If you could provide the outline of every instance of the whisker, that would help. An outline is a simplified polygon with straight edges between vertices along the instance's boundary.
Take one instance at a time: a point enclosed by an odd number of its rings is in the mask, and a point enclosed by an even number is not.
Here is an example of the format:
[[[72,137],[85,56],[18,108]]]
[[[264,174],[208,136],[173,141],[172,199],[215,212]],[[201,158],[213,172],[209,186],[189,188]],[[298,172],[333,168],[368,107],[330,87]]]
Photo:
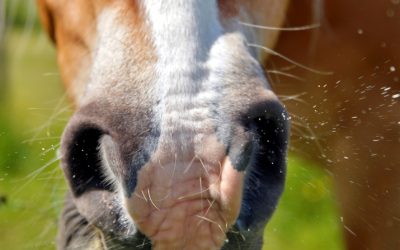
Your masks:
[[[47,163],[38,169],[29,174],[25,177],[19,180],[22,181],[26,180],[32,177],[35,177],[48,167],[52,165],[54,163],[60,160],[58,157],[56,157],[52,159]]]
[[[221,225],[214,221],[206,217],[199,215],[197,215],[195,216],[201,219],[211,223],[217,225],[219,229],[220,229],[223,234],[225,234],[225,232],[222,227]]]
[[[239,231],[235,231],[233,228],[228,231],[235,234],[239,234],[237,235],[241,236],[242,240],[245,241],[246,239],[244,235]]]
[[[320,139],[314,131],[309,125],[304,123],[298,122],[292,120],[292,125],[296,125],[291,128],[295,131],[299,131],[301,134],[301,136],[307,139],[314,141],[316,146],[319,151],[321,155],[324,155],[324,150],[321,144]],[[306,131],[299,129],[303,127]],[[300,127],[298,128],[294,127],[297,126]],[[307,133],[309,134],[304,134]]]
[[[174,166],[171,177],[171,182],[175,181],[174,180],[176,169],[177,160],[177,156],[178,155],[174,154],[175,159],[174,162]]]
[[[184,170],[183,174],[186,174],[188,172],[192,165],[197,156],[195,155],[189,163],[185,170]]]
[[[141,196],[135,192],[134,193],[135,196],[141,199],[146,201],[147,203],[148,201],[145,195],[143,190],[141,190],[142,196]]]
[[[36,179],[39,181],[46,181],[57,180],[61,180],[65,179],[61,176],[57,177],[51,176],[47,177],[41,177]]]
[[[206,175],[209,176],[210,175],[202,160],[200,160],[202,159],[196,156],[196,158],[200,161],[201,165],[205,171]]]
[[[332,72],[322,71],[311,68],[293,60],[285,56],[284,55],[273,50],[264,46],[259,45],[250,43],[246,45],[250,46],[248,47],[253,47],[258,48],[263,50],[267,53],[273,55],[274,55],[301,68],[316,74],[323,75],[331,75],[334,73]]]
[[[170,197],[171,193],[171,191],[169,191],[163,198],[156,200],[158,202],[163,201]]]
[[[203,192],[202,179],[203,178],[199,177],[200,190],[200,194],[201,206],[203,209]]]
[[[282,72],[285,71],[289,71],[294,69],[297,67],[294,65],[288,65],[283,67],[282,66],[279,70]]]
[[[161,160],[159,158],[158,163],[161,169],[164,169],[164,167],[161,163]]]
[[[26,142],[30,143],[36,140],[41,132],[47,128],[50,127],[51,124],[53,124],[57,117],[58,117],[69,110],[71,106],[72,105],[66,105],[65,107],[61,108],[64,104],[64,103],[66,95],[65,93],[58,101],[54,110],[46,122],[37,128],[33,130],[30,131],[33,132],[33,135],[30,140],[26,140]]]
[[[59,159],[58,157],[55,157],[43,166],[25,177],[17,181],[25,181],[18,189],[13,192],[13,196],[15,196],[17,194],[33,181],[35,178],[36,177],[47,168],[56,162],[60,160]]]
[[[209,206],[205,212],[204,215],[205,217],[207,215],[214,204],[216,200],[217,199],[214,199],[210,202],[208,199],[209,205]]]
[[[142,248],[146,246],[146,245],[150,245],[152,243],[150,242],[145,239],[143,239],[143,242],[139,245],[135,246],[138,248]]]
[[[294,79],[298,80],[302,82],[306,82],[305,78],[302,78],[290,73],[282,72],[284,71],[272,70],[269,70],[265,71],[269,74],[272,74],[284,76]]]
[[[28,143],[30,143],[40,141],[54,140],[58,140],[62,138],[59,136],[50,136],[48,137],[39,137],[34,139],[30,139],[22,141],[23,144]]]
[[[147,189],[149,199],[151,203],[156,209],[160,211],[160,209],[156,206],[151,197],[150,190],[149,188],[148,191]]]
[[[307,104],[307,102],[300,98],[302,96],[308,93],[304,92],[296,95],[279,95],[280,100],[285,101],[298,101],[296,102]]]
[[[302,31],[316,29],[320,27],[321,25],[318,23],[311,24],[302,26],[290,27],[278,27],[259,25],[253,24],[245,22],[239,21],[239,25],[240,24],[244,26],[260,29],[276,31]]]
[[[221,181],[222,177],[222,170],[223,172],[222,168],[223,170],[222,164],[219,160],[218,162],[219,166],[219,174],[218,181]]]
[[[104,250],[108,250],[107,244],[106,243],[106,239],[103,233],[99,230],[98,231],[99,236],[101,243],[101,244]]]
[[[205,189],[200,191],[201,192],[197,192],[187,195],[178,197],[177,199],[180,200],[196,196],[200,194],[201,196],[202,194],[203,193],[211,189],[210,188],[210,187],[209,187]],[[201,197],[202,199],[202,196]]]

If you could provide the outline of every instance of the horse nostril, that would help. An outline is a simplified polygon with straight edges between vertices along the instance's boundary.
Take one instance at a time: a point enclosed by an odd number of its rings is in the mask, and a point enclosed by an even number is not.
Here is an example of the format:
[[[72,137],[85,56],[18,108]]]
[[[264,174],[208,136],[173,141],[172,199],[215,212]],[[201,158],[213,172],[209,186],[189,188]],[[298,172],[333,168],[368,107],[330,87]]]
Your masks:
[[[282,105],[276,101],[263,103],[260,103],[253,106],[248,119],[247,127],[252,132],[253,138],[253,148],[259,156],[257,156],[272,165],[280,165],[280,161],[285,158],[286,150],[288,142],[288,114]]]
[[[101,168],[101,161],[99,153],[99,146],[100,140],[104,133],[99,127],[88,122],[83,122],[74,117],[70,122],[63,136],[61,152],[62,151],[61,164],[72,191],[75,197],[79,197],[85,192],[91,190],[111,190],[111,186],[106,181]]]
[[[123,239],[137,235],[137,231],[123,212],[122,205],[120,199],[115,190],[114,183],[109,180],[107,170],[103,166],[103,161],[102,154],[104,143],[108,149],[112,148],[109,143],[111,139],[110,133],[107,125],[100,116],[96,116],[91,113],[84,113],[82,110],[73,116],[67,126],[63,135],[61,147],[61,164],[72,195],[73,204],[85,221],[99,229],[107,235],[112,235],[117,240]],[[70,210],[65,210],[68,215]]]
[[[247,177],[241,210],[237,225],[240,229],[245,231],[250,228],[258,227],[262,228],[265,223],[272,214],[283,189],[285,177],[286,163],[286,153],[288,141],[288,115],[282,105],[277,101],[268,101],[252,105],[247,114],[242,117],[242,124],[251,135],[252,149],[250,162],[246,170]]]
[[[284,108],[279,102],[274,100],[274,101],[259,102],[250,106],[249,109],[240,115],[239,122],[240,126],[235,127],[233,133],[232,140],[229,147],[229,157],[234,165],[239,171],[243,171],[249,166],[253,166],[259,164],[254,161],[260,161],[259,158],[262,157],[264,162],[272,165],[276,164],[279,165],[278,160],[283,158],[286,152],[288,132],[288,116]]]

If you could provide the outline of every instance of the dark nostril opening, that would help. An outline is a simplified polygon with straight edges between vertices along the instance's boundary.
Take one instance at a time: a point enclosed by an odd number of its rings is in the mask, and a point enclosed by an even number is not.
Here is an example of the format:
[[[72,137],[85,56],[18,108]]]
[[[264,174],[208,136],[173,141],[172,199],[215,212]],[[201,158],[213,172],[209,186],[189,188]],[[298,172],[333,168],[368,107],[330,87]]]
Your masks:
[[[269,106],[262,108],[261,115],[252,118],[249,124],[249,128],[253,134],[253,139],[255,158],[258,162],[262,162],[267,163],[272,166],[277,166],[276,169],[280,171],[279,168],[285,157],[288,140],[288,116],[283,107],[273,105],[276,107],[269,107]],[[274,169],[267,169],[270,171]],[[277,172],[276,174],[281,174]]]
[[[259,103],[252,106],[243,121],[246,128],[251,134],[252,140],[252,146],[251,159],[247,171],[246,182],[240,215],[238,221],[238,225],[241,229],[245,229],[263,227],[272,214],[276,206],[283,189],[285,179],[286,165],[286,155],[288,140],[288,114],[282,105],[276,101],[269,101],[267,102]]]
[[[251,187],[257,188],[264,183],[268,183],[268,185],[273,185],[273,183],[282,184],[285,176],[286,155],[288,140],[288,114],[282,105],[276,101],[268,101],[253,105],[247,116],[246,126],[252,135],[252,152],[250,166],[253,179],[258,181]]]
[[[102,172],[101,163],[99,152],[99,145],[100,139],[104,133],[103,131],[94,125],[81,123],[76,125],[72,120],[63,137],[62,148],[62,156],[61,160],[63,169],[67,179],[69,181],[71,189],[75,197],[79,197],[84,193],[91,190],[107,190],[111,191],[112,189],[111,185],[105,180],[105,177]]]
[[[257,161],[254,163],[261,163],[279,166],[281,160],[284,160],[288,141],[288,115],[284,107],[278,101],[266,101],[268,102],[263,102],[252,105],[248,112],[243,118],[243,124],[247,131],[251,132],[252,142],[252,161]],[[271,169],[267,170],[271,172]]]

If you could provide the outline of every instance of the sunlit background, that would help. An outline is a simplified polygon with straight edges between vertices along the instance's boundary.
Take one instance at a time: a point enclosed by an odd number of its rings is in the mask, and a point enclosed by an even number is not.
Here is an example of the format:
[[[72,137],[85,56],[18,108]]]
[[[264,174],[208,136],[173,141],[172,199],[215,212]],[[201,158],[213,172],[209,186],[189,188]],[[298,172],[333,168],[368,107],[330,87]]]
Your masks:
[[[0,45],[0,249],[54,249],[59,214],[63,204],[63,196],[67,188],[57,158],[61,133],[71,113],[68,101],[65,96],[56,63],[55,50],[40,28],[36,15],[35,1],[27,0],[15,0],[1,1],[0,9],[5,21],[3,41]],[[277,249],[338,250],[343,249],[341,218],[338,212],[332,187],[332,177],[317,166],[307,163],[294,155],[290,155],[286,189],[278,208],[265,232],[265,249]]]

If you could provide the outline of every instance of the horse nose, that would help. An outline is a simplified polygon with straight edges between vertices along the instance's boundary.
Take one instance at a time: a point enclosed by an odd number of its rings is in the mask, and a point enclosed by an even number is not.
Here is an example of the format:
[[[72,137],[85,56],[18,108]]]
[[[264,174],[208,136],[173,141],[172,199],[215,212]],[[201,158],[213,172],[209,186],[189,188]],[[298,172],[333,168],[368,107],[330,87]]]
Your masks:
[[[251,238],[254,231],[267,222],[273,211],[283,190],[285,171],[285,159],[288,140],[288,115],[284,108],[272,91],[265,89],[251,90],[246,95],[226,96],[208,114],[207,122],[201,120],[190,130],[175,131],[165,134],[162,129],[148,129],[155,127],[146,116],[136,114],[137,109],[126,109],[129,111],[112,111],[104,105],[87,105],[80,108],[70,120],[64,132],[61,147],[61,164],[78,209],[89,221],[103,230],[131,230],[111,223],[121,217],[141,222],[149,210],[156,214],[164,208],[178,209],[184,197],[216,200],[222,210],[215,209],[215,213],[230,217],[229,225],[233,224],[247,238]],[[149,237],[158,224],[152,224],[149,230],[144,223],[138,230]],[[197,128],[203,124],[208,125],[213,122],[213,129]],[[177,140],[174,135],[183,138],[190,140]],[[204,134],[197,138],[196,132]],[[219,153],[210,152],[217,148]],[[126,206],[128,212],[120,207]],[[196,189],[200,185],[200,191]]]
[[[151,156],[157,146],[160,133],[154,130],[149,132],[148,127],[153,127],[149,121],[127,124],[135,118],[131,112],[112,112],[94,105],[89,105],[78,110],[70,120],[64,132],[61,147],[61,164],[74,196],[79,196],[89,189],[112,191],[111,183],[106,178],[112,175],[121,182],[131,192],[136,183],[134,173],[142,167]],[[226,149],[226,153],[236,170],[243,171],[249,166],[258,165],[260,160],[266,163],[280,165],[279,161],[283,160],[285,156],[288,137],[288,114],[273,92],[264,89],[253,94],[251,99],[241,96],[237,96],[231,99],[227,98],[217,109],[212,119],[215,123],[215,136]],[[114,162],[114,173],[108,172],[109,168],[103,168],[102,150],[106,150],[108,155]],[[134,158],[137,166],[132,166],[132,159]],[[139,152],[137,157],[133,156],[133,152]],[[141,124],[139,128],[135,124]],[[147,130],[147,134],[142,133]]]

